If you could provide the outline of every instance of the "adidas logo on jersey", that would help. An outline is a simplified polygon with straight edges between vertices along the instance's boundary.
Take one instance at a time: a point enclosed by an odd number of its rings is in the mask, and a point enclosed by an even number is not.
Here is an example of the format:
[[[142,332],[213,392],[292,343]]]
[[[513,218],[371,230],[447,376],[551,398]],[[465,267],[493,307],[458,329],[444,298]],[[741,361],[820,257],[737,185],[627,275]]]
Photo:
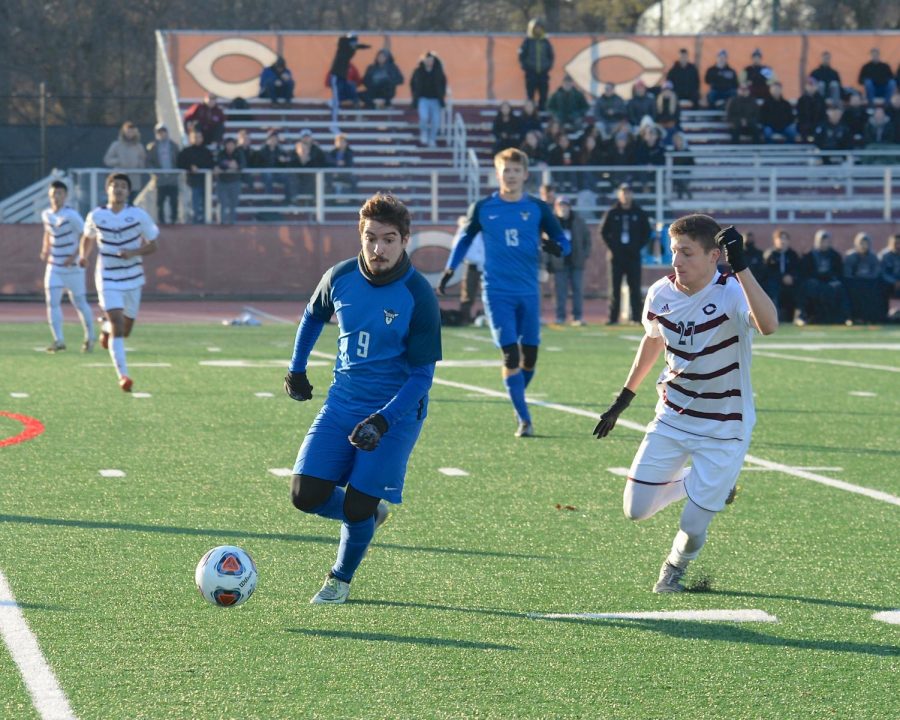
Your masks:
[[[384,309],[385,324],[390,325],[400,314],[390,309]]]
[[[668,303],[666,303],[660,310],[658,314],[666,313],[670,311],[670,309]]]

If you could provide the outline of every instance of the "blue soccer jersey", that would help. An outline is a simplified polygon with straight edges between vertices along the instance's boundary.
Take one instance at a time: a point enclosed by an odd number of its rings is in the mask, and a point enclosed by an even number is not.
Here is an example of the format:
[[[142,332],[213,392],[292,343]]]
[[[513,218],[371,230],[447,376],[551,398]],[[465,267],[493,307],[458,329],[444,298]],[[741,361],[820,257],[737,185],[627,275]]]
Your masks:
[[[315,321],[328,322],[336,313],[339,327],[338,351],[328,401],[363,418],[387,405],[407,382],[416,367],[433,366],[441,357],[440,314],[434,292],[427,280],[412,267],[399,279],[384,285],[373,285],[360,272],[357,257],[337,264],[324,274],[306,309]],[[425,416],[427,399],[427,395],[418,399],[416,410],[419,420]]]
[[[485,295],[526,295],[539,293],[538,271],[541,254],[541,236],[543,231],[561,247],[567,256],[572,246],[548,204],[526,193],[517,201],[506,201],[496,192],[471,206],[463,233],[448,262],[448,268],[455,269],[462,261],[476,235],[481,232],[484,239],[485,253],[482,283]]]

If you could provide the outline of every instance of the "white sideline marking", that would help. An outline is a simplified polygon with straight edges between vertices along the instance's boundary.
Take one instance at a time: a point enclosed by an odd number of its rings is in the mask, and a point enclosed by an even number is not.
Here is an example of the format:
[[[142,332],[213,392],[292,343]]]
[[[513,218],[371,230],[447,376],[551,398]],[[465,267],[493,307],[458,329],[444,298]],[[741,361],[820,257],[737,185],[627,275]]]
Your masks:
[[[148,368],[167,368],[172,367],[171,363],[155,363],[151,362],[143,363],[129,362],[129,367]],[[113,363],[111,361],[107,363],[87,363],[83,365],[83,367],[96,368],[108,368],[113,367]]]
[[[290,477],[293,473],[292,468],[271,468],[267,471],[271,474],[277,477]]]
[[[13,398],[28,398],[29,394],[28,393],[20,392],[11,392],[10,395]]]
[[[801,343],[779,342],[767,342],[763,341],[754,344],[755,349],[757,347],[762,350],[799,350],[812,351],[835,350],[877,350],[900,351],[900,343]]]
[[[900,624],[900,610],[893,610],[891,611],[884,611],[873,614],[871,619],[890,624]]]
[[[737,623],[750,622],[761,622],[774,623],[778,622],[777,617],[757,609],[735,610],[719,609],[721,610],[693,610],[610,613],[535,614],[529,614],[533,619],[616,619],[639,620],[677,621],[733,622]]]
[[[198,364],[202,366],[228,368],[259,368],[278,367],[287,368],[287,359],[269,360],[248,360],[235,359],[231,360],[216,360],[200,361]],[[308,366],[314,367],[327,366],[329,363],[322,361],[309,361]]]
[[[816,471],[842,472],[844,468],[836,467],[804,467],[790,466],[793,470]],[[627,477],[628,472],[630,468],[620,467],[611,467],[606,469],[612,474],[623,477]],[[769,468],[749,466],[745,466],[741,468],[741,473],[745,472],[760,471],[769,472]]]
[[[472,332],[454,332],[451,334],[462,338],[489,344],[494,345],[493,339],[491,335],[483,335]],[[45,349],[41,349],[42,353]]]
[[[28,625],[4,575],[0,570],[0,632],[31,696],[33,705],[39,716],[44,720],[77,720],[73,711],[52,670],[46,661],[34,635]]]
[[[630,468],[620,467],[611,467],[607,468],[608,472],[617,476],[626,477]]]
[[[745,458],[746,462],[768,469],[815,482],[838,489],[866,496],[881,501],[900,506],[900,497],[884,492],[825,477],[814,473],[756,457],[748,454]],[[600,413],[557,403],[535,400],[528,396],[528,401],[534,405],[596,420],[600,420]],[[478,386],[435,378],[434,383],[471,392],[477,392],[490,397],[507,398],[507,393]],[[617,425],[644,433],[647,426],[628,420],[620,418]]]
[[[497,359],[482,359],[464,360],[441,360],[436,364],[440,367],[473,368],[484,368],[482,367],[495,368],[500,367],[500,361]]]
[[[297,324],[299,321],[299,317],[295,320],[293,320],[281,317],[256,308],[252,306],[243,306],[243,311],[283,324]]]
[[[830,359],[789,355],[764,351],[758,351],[754,349],[753,354],[754,355],[779,359],[784,359],[805,362],[827,364],[854,368],[880,370],[891,372],[900,372],[900,367],[892,366],[887,366]]]
[[[467,346],[461,349],[465,352],[477,352],[481,349],[475,347]]]
[[[542,348],[542,349],[548,352],[562,352],[563,348],[556,346],[546,346]]]
[[[274,397],[274,394],[270,392],[256,392],[254,395],[259,398],[269,398]]]
[[[152,394],[151,393],[141,392],[133,392],[131,397],[138,399],[144,399],[151,398]]]
[[[467,476],[470,474],[462,469],[456,468],[449,467],[445,468],[438,468],[439,472],[445,475],[449,476],[458,477]]]
[[[206,347],[207,351],[211,353],[217,353],[221,352],[221,348],[217,347]]]
[[[126,473],[124,471],[117,469],[102,469],[98,471],[102,477],[113,478],[121,478],[126,476]]]
[[[873,397],[877,397],[877,393],[866,391],[851,391],[848,393],[850,396],[870,398]]]

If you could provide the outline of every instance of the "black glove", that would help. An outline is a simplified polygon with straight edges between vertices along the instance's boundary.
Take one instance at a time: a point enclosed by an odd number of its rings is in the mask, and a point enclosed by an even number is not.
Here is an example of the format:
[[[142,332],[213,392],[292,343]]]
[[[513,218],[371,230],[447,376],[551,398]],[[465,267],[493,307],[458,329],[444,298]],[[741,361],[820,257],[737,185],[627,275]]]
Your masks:
[[[348,438],[351,444],[357,448],[366,451],[372,451],[376,449],[382,437],[388,431],[388,423],[381,414],[376,413],[357,424],[352,433]]]
[[[439,295],[445,295],[447,285],[454,274],[454,270],[448,268],[444,272],[439,283],[438,289]]]
[[[742,236],[732,225],[720,231],[714,238],[718,246],[723,250],[725,257],[735,274],[748,267],[744,254],[744,240]]]
[[[630,404],[636,394],[627,388],[623,388],[613,403],[606,412],[603,413],[600,420],[592,433],[599,439],[606,437],[615,426],[619,416]]]
[[[561,257],[563,253],[562,247],[556,242],[550,238],[544,237],[541,241],[541,247],[543,251],[555,257]]]
[[[293,372],[289,371],[284,379],[284,388],[287,394],[293,399],[297,401],[304,401],[312,398],[313,385],[310,384],[305,371],[299,372]]]

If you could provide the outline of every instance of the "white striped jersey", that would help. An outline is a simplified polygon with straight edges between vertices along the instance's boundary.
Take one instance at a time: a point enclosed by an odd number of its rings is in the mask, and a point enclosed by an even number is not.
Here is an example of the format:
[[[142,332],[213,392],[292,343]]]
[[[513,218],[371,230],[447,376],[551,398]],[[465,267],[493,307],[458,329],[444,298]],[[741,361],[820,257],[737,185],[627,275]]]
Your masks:
[[[85,226],[84,234],[95,239],[98,245],[98,257],[96,266],[95,281],[98,289],[129,290],[143,286],[144,282],[143,263],[141,255],[124,260],[118,256],[119,251],[139,249],[142,237],[149,241],[156,240],[159,235],[159,228],[144,210],[127,204],[118,214],[105,206],[100,206],[89,213]]]
[[[47,263],[60,268],[64,268],[64,263],[70,256],[77,255],[80,238],[84,227],[84,222],[79,213],[70,207],[66,206],[55,212],[49,208],[42,211],[41,218],[45,233],[49,236],[49,252]],[[67,266],[75,270],[79,269],[77,263]]]
[[[756,420],[750,374],[752,337],[754,329],[745,295],[735,276],[717,273],[710,284],[698,293],[689,296],[677,288],[674,274],[656,281],[648,291],[643,314],[643,324],[648,336],[664,338],[666,365],[656,382],[660,398],[656,408],[657,421],[691,434],[720,439],[748,439]]]

